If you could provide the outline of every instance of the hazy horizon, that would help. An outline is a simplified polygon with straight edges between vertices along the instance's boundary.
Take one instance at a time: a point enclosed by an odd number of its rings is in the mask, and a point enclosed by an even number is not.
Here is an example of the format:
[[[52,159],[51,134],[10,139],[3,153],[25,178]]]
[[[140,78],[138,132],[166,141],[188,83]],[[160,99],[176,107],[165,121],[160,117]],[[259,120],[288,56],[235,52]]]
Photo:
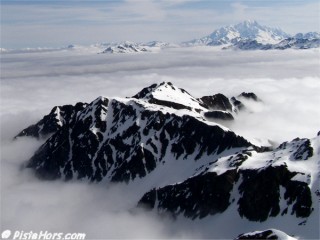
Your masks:
[[[88,45],[96,43],[130,41],[138,42],[161,41],[176,43],[206,36],[221,27],[238,23],[247,20],[256,20],[262,25],[281,29],[290,34],[295,34],[301,32],[320,31],[320,5],[319,1],[313,0],[304,1],[300,0],[292,1],[283,0],[279,1],[237,1],[179,0],[173,1],[163,0],[157,1],[151,0],[99,1],[88,1],[84,0],[76,1],[71,0],[65,1],[15,1],[3,0],[1,4],[1,48],[11,49],[45,47],[60,47],[72,44]]]

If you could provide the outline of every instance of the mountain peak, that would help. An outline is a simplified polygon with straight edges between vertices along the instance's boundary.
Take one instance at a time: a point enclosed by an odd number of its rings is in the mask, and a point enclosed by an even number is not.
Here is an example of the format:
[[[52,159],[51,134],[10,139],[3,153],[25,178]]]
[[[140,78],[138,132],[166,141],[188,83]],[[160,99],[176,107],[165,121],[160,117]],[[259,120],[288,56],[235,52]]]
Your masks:
[[[165,81],[158,84],[154,84],[141,90],[140,92],[133,96],[133,98],[142,99],[146,100],[150,103],[155,103],[160,105],[169,106],[174,106],[178,109],[203,109],[199,101],[191,95],[185,90],[181,88],[176,87],[170,82]]]
[[[236,42],[247,40],[256,41],[257,43],[270,44],[275,44],[290,36],[279,28],[273,28],[261,25],[255,20],[246,20],[242,22],[237,24],[222,27],[214,31],[209,35],[199,39],[196,39],[187,43],[189,45],[205,45],[214,46],[228,44],[228,45],[238,43]]]
[[[168,94],[174,92],[174,94],[180,94],[178,93],[188,94],[191,98],[191,95],[184,90],[175,86],[170,82],[166,81],[163,82],[154,84],[153,84],[148,87],[142,89],[140,92],[133,96],[133,98],[144,99],[149,99],[150,97],[154,97],[159,95],[161,93]]]
[[[176,89],[175,88],[171,82],[168,82],[164,81],[164,82],[157,84],[156,83],[151,85],[148,87],[144,88],[139,92],[135,95],[134,94],[133,98],[142,99],[146,99],[150,98],[150,97],[153,93],[157,91],[161,91],[166,88],[171,87],[174,89]]]

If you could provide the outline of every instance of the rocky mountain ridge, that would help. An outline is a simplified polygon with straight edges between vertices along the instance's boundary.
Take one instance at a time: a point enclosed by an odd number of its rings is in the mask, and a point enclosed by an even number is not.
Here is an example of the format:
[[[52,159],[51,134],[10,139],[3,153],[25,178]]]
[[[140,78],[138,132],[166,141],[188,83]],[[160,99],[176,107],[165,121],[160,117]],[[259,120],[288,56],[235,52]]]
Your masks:
[[[283,143],[276,148],[257,146],[226,127],[228,121],[237,121],[237,114],[247,108],[241,101],[244,97],[248,101],[263,101],[253,93],[243,93],[236,97],[229,98],[221,94],[196,98],[183,89],[179,88],[168,82],[148,86],[130,98],[112,98],[100,97],[89,103],[78,103],[74,106],[68,105],[53,108],[51,112],[37,123],[21,131],[15,138],[26,137],[45,138],[45,142],[26,163],[25,167],[32,169],[39,178],[49,180],[61,179],[65,180],[78,179],[94,182],[124,182],[130,184],[139,181],[141,186],[141,197],[136,206],[150,209],[160,214],[170,215],[175,218],[181,216],[192,219],[201,219],[223,214],[229,209],[235,209],[233,215],[255,222],[264,222],[270,219],[288,216],[301,225],[308,224],[308,219],[315,213],[316,205],[319,200],[319,186],[315,183],[319,182],[320,134],[313,139],[299,138]]]

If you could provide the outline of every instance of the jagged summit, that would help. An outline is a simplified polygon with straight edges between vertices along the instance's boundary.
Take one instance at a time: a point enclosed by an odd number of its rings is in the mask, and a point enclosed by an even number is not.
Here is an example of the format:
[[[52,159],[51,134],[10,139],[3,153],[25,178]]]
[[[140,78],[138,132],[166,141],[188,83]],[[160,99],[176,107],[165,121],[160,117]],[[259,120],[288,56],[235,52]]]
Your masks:
[[[137,94],[132,97],[134,98],[147,100],[149,103],[153,103],[161,105],[170,106],[176,105],[174,107],[178,109],[184,109],[182,108],[191,109],[205,110],[198,100],[189,94],[186,90],[179,88],[175,86],[170,82],[163,82],[159,84],[154,84],[144,89]]]
[[[199,160],[208,154],[219,155],[225,150],[251,147],[259,149],[242,137],[217,123],[216,119],[224,120],[224,111],[214,114],[212,109],[207,108],[205,104],[193,97],[186,91],[175,86],[169,82],[158,83],[144,89],[131,98],[110,98],[100,97],[88,104],[84,104],[68,107],[68,115],[64,116],[61,110],[66,107],[55,107],[44,119],[52,119],[52,121],[41,120],[31,127],[33,131],[24,130],[16,137],[27,136],[39,137],[46,125],[52,126],[49,139],[30,160],[27,166],[35,169],[36,173],[40,178],[51,179],[61,178],[66,179],[78,178],[93,181],[100,181],[105,178],[111,181],[132,181],[138,177],[142,178],[157,168],[157,165],[172,161],[172,159],[188,159]],[[210,120],[205,116],[210,115]],[[182,177],[186,174],[183,170]]]
[[[248,20],[250,21],[245,21],[234,26],[234,28],[240,32],[240,37],[243,38],[255,39],[259,42],[264,43],[274,43],[278,42],[283,39],[289,37],[289,34],[286,33],[279,28],[273,28],[261,25],[256,21],[252,21]]]
[[[133,98],[142,99],[149,99],[153,97],[153,95],[157,93],[158,92],[166,92],[169,94],[173,89],[173,91],[177,91],[182,90],[176,87],[170,82],[163,82],[159,84],[152,84],[152,85],[141,90],[140,92],[133,96]],[[183,89],[182,91],[184,91]]]
[[[233,115],[237,113],[243,105],[240,100],[241,94],[236,98],[235,97],[229,98],[222,94],[215,94],[211,96],[206,96],[199,98],[195,98],[185,90],[174,85],[170,82],[161,82],[163,83],[153,84],[145,88],[130,98],[115,98],[113,99],[101,96],[97,98],[90,103],[78,103],[74,106],[70,105],[60,106],[55,106],[48,115],[44,116],[44,118],[34,125],[30,126],[19,133],[16,137],[29,136],[40,138],[44,138],[63,127],[64,125],[69,124],[72,119],[76,116],[78,117],[72,121],[79,120],[83,120],[87,118],[94,119],[94,121],[104,121],[106,117],[110,102],[120,102],[125,105],[134,105],[140,108],[151,111],[162,111],[165,113],[180,115],[189,115],[208,124],[217,124],[217,120],[234,120]]]

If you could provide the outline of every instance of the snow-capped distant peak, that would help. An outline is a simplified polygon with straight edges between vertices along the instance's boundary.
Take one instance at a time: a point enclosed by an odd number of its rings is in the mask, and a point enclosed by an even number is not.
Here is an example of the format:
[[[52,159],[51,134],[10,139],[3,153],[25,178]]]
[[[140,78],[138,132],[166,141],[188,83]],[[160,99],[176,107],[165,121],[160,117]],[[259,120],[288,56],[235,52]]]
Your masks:
[[[272,28],[265,26],[260,25],[257,21],[253,20],[248,20],[241,23],[227,27],[228,31],[228,33],[233,32],[242,39],[247,39],[256,40],[257,42],[264,43],[276,43],[285,38],[289,36],[289,35],[282,31],[281,29],[277,28]],[[210,36],[215,36],[215,32]]]
[[[147,47],[137,43],[126,41],[125,42],[117,44],[112,44],[101,53],[133,53],[146,52],[150,51]]]
[[[273,44],[277,43],[286,38],[290,36],[278,28],[272,28],[265,26],[260,25],[257,21],[253,20],[246,20],[246,21],[233,25],[222,27],[216,30],[209,35],[202,38],[187,42],[187,45],[215,45],[230,44],[235,43],[239,41],[246,40],[255,40],[259,43],[269,43]]]

